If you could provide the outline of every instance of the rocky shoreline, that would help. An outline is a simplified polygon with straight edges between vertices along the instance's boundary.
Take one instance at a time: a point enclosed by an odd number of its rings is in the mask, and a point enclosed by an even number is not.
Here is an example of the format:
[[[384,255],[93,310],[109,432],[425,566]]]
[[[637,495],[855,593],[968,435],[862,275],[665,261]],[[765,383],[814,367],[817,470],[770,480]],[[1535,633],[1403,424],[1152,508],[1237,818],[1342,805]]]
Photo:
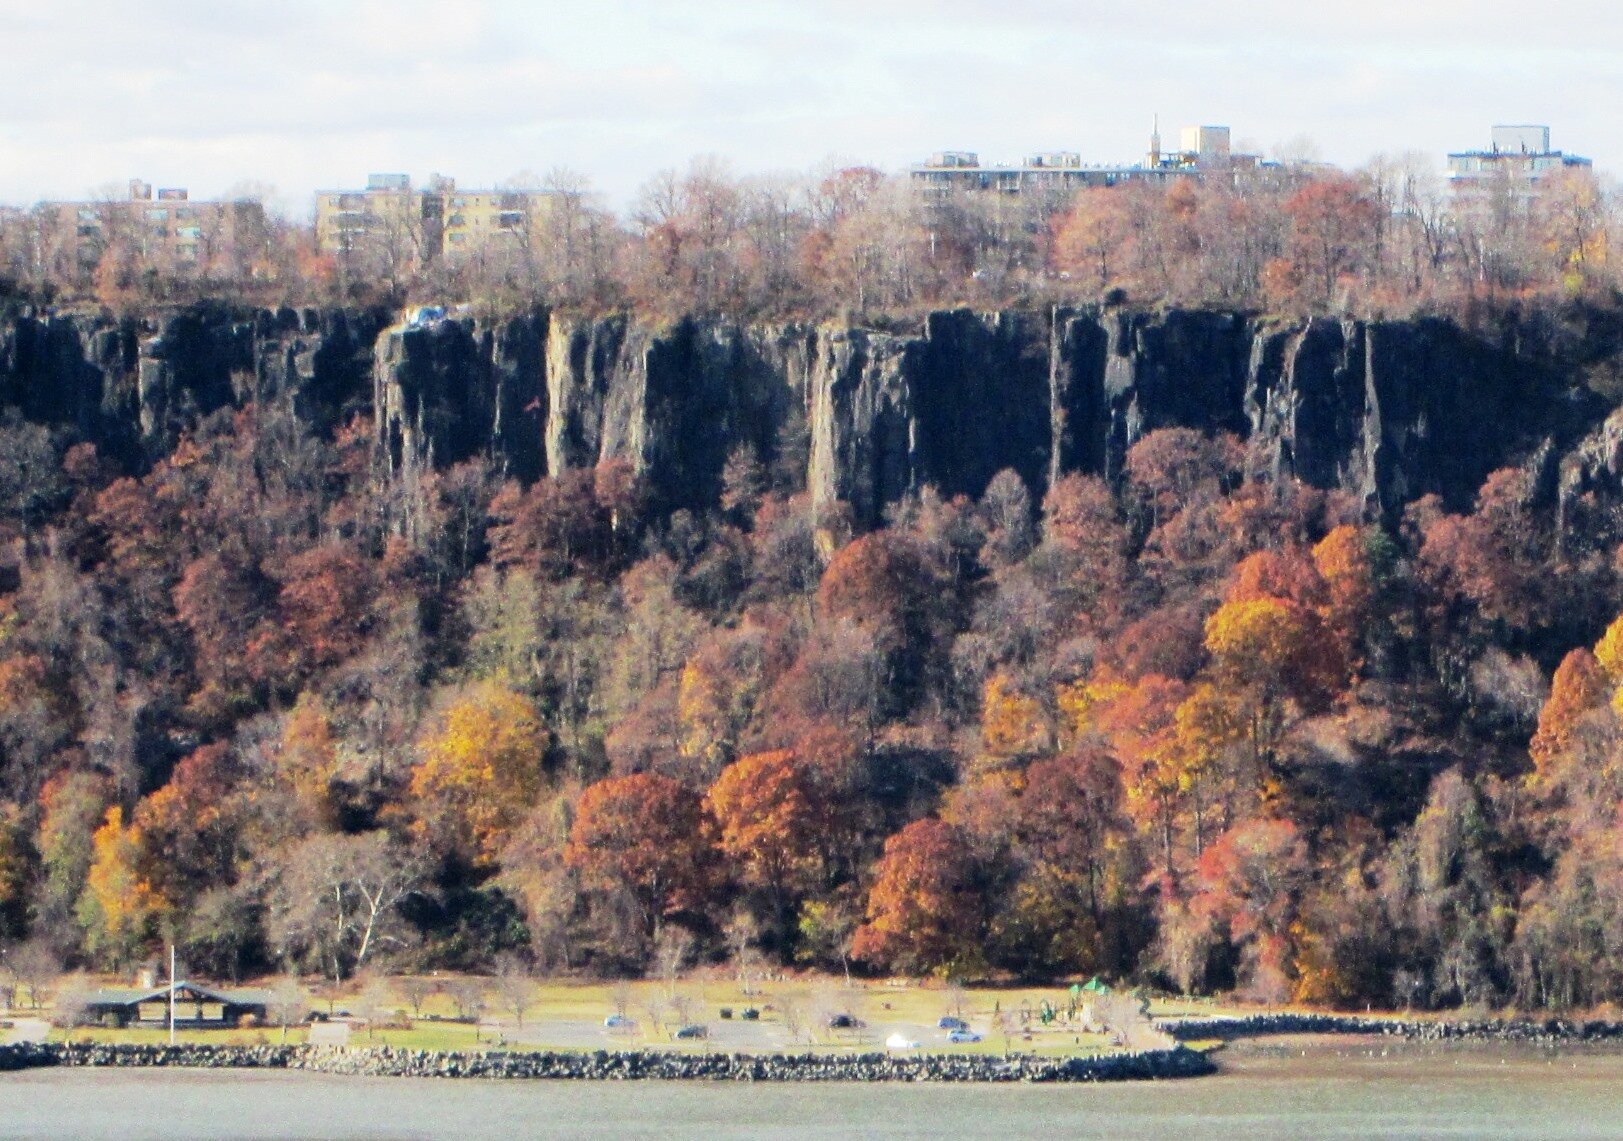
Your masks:
[[[279,1045],[245,1046],[53,1043],[0,1046],[0,1071],[57,1066],[288,1069],[351,1076],[574,1080],[830,1081],[855,1082],[1089,1082],[1186,1078],[1211,1074],[1216,1068],[1205,1054],[1180,1045],[1172,1049],[1063,1059],[1020,1056],[1007,1059],[990,1055],[786,1054],[683,1053],[660,1051],[528,1052],[433,1052],[379,1047],[359,1049]]]
[[[1178,1041],[1210,1041],[1297,1034],[1363,1034],[1421,1042],[1474,1041],[1550,1045],[1623,1041],[1623,1023],[1599,1020],[1544,1019],[1431,1021],[1427,1020],[1333,1014],[1271,1013],[1251,1015],[1156,1019],[1156,1027]]]

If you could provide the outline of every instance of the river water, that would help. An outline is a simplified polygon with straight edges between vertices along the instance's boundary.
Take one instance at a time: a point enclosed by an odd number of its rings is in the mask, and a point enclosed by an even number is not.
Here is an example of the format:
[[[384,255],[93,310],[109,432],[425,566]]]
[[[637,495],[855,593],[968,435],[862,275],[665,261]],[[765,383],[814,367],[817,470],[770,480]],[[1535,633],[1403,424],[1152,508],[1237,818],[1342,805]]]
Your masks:
[[[484,1082],[480,1081],[348,1078],[285,1072],[49,1070],[0,1075],[0,1138],[362,1138],[366,1139],[580,1137],[1113,1137],[1363,1138],[1502,1137],[1549,1139],[1623,1137],[1623,1052],[1576,1049],[1558,1052],[1476,1046],[1398,1046],[1342,1041],[1235,1045],[1224,1051],[1222,1074],[1192,1081],[1068,1086]]]

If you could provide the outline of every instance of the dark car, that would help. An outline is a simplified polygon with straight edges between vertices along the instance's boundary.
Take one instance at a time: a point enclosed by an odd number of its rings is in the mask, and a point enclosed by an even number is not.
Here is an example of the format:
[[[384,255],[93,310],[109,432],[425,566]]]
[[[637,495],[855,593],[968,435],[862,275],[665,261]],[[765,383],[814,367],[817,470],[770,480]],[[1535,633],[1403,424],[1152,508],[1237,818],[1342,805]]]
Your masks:
[[[943,1016],[938,1023],[938,1028],[943,1030],[954,1031],[968,1030],[968,1025],[963,1019],[952,1016]]]
[[[703,1025],[695,1024],[682,1027],[675,1034],[675,1039],[705,1039],[708,1035],[707,1028]]]
[[[749,1020],[751,1021],[760,1019],[760,1011],[755,1008],[752,1007],[741,1010],[739,1017],[743,1020]]]
[[[828,1018],[827,1025],[829,1029],[856,1029],[862,1024],[850,1014],[834,1014]]]

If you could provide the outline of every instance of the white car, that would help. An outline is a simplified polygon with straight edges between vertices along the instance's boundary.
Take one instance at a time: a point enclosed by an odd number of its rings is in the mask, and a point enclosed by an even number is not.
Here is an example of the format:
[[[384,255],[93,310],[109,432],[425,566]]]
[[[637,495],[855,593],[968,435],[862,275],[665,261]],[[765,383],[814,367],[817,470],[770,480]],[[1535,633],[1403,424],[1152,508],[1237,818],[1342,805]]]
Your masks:
[[[917,1049],[922,1045],[918,1041],[910,1039],[898,1032],[887,1037],[885,1044],[886,1048],[892,1050],[904,1050]]]
[[[603,1025],[606,1029],[615,1030],[626,1030],[635,1029],[636,1023],[631,1019],[623,1015],[615,1014],[604,1019]]]

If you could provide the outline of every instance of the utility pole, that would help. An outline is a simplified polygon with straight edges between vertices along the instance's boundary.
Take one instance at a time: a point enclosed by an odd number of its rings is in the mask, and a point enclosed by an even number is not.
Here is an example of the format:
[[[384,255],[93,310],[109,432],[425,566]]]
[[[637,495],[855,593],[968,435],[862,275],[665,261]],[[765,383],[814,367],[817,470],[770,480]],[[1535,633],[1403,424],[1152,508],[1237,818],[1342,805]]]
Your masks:
[[[168,1020],[169,1042],[171,1046],[175,1045],[175,995],[176,981],[175,977],[176,965],[176,954],[174,944],[170,943],[169,1000]]]

